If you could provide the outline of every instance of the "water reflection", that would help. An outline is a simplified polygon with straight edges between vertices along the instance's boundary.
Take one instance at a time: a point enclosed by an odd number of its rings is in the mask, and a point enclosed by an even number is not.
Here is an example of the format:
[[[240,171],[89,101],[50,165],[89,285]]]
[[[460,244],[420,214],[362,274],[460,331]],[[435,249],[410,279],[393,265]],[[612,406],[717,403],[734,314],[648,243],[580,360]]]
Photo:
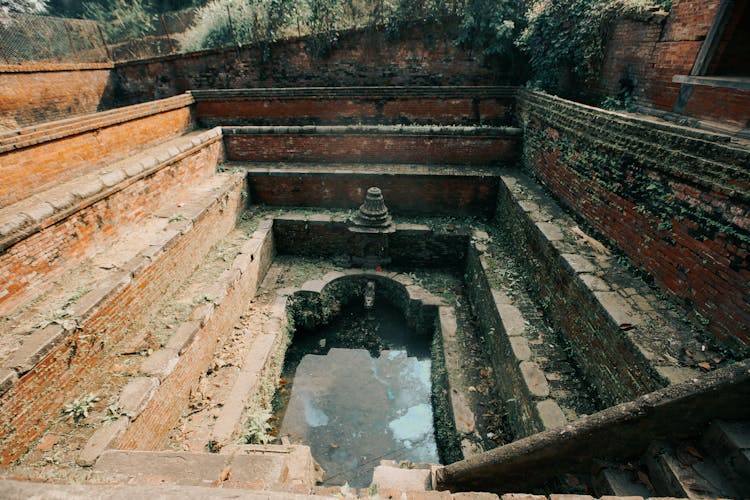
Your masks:
[[[414,333],[409,331],[400,312],[388,304],[379,304],[370,319],[360,314],[362,306],[345,309],[337,320],[320,331],[306,333],[301,343],[296,338],[286,365],[298,365],[291,374],[292,366],[286,366],[288,404],[278,414],[281,420],[280,435],[289,435],[293,443],[303,443],[310,446],[314,457],[326,471],[326,484],[342,484],[347,480],[352,486],[361,487],[369,485],[373,468],[383,459],[438,463],[439,459],[434,434],[430,379],[431,361],[427,355],[429,339],[415,339]],[[373,353],[371,336],[379,336],[383,350]],[[326,338],[326,349],[321,348],[320,338]],[[347,337],[352,341],[350,346],[345,345]],[[304,354],[304,345],[311,349]]]

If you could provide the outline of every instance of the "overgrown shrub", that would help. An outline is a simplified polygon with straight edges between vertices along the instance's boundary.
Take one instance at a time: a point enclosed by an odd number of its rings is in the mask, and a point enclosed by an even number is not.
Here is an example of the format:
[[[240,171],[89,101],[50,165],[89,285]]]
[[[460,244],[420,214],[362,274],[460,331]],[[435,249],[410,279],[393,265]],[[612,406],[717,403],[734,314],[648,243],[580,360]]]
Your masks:
[[[666,6],[669,0],[538,0],[528,9],[526,17],[526,26],[515,43],[528,55],[532,71],[531,84],[552,92],[564,94],[568,93],[574,88],[583,88],[592,82],[598,75],[604,55],[605,44],[612,21],[631,12],[639,12],[655,6]]]
[[[112,0],[103,4],[95,1],[83,3],[83,17],[90,19],[101,21],[108,40],[113,41],[141,37],[152,30],[154,25],[154,15],[147,9],[142,0]]]
[[[193,26],[182,34],[177,37],[183,51],[192,51],[215,47],[235,46],[253,43],[264,38],[267,33],[268,16],[267,3],[261,0],[215,0],[198,9]]]

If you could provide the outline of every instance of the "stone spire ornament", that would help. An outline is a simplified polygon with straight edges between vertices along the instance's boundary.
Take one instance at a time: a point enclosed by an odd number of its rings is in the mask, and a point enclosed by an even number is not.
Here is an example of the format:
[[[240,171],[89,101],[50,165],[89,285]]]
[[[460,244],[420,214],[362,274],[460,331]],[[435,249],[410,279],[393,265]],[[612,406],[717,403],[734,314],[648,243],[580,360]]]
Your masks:
[[[357,215],[354,217],[353,222],[356,228],[363,230],[363,232],[388,232],[392,224],[391,216],[389,214],[380,188],[376,187],[370,187],[367,191],[366,198],[364,202],[360,207]]]

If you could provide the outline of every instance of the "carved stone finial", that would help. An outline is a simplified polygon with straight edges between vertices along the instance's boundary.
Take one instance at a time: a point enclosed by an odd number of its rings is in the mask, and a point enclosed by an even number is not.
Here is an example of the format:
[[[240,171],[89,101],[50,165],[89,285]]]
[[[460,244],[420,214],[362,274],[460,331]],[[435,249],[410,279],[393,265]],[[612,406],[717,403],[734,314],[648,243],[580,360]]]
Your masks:
[[[367,191],[365,202],[360,207],[358,212],[353,221],[356,226],[364,228],[381,229],[387,229],[392,225],[391,217],[388,213],[381,190],[377,187],[370,187]]]

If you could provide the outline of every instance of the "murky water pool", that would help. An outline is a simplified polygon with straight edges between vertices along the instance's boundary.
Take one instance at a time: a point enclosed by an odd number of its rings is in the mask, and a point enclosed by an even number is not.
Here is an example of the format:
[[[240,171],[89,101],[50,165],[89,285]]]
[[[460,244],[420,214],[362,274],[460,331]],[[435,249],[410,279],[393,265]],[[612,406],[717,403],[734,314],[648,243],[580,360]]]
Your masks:
[[[298,332],[288,352],[283,375],[284,387],[278,391],[275,405],[280,426],[279,434],[289,436],[292,442],[309,445],[315,458],[326,471],[324,483],[364,487],[370,484],[373,469],[383,459],[439,463],[435,438],[431,400],[431,382],[430,339],[411,331],[399,310],[387,302],[380,299],[373,310],[366,310],[361,305],[347,306],[332,323],[316,330]]]

